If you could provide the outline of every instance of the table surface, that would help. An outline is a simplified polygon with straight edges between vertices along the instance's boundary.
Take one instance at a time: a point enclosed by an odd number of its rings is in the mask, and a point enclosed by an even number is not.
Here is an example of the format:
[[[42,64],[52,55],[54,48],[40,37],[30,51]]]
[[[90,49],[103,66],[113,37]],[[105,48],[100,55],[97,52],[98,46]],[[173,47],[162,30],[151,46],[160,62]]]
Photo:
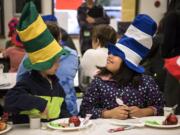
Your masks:
[[[7,90],[13,87],[16,83],[16,79],[17,73],[4,73],[0,75],[0,91],[3,90]]]
[[[44,129],[30,129],[28,124],[17,125],[13,125],[13,128],[5,134],[8,135],[111,135],[109,134],[116,135],[120,135],[118,134],[125,135],[180,135],[180,127],[171,129],[163,129],[146,127],[136,128],[128,130],[112,133],[108,133],[107,131],[108,129],[118,127],[110,123],[110,119],[95,119],[97,120],[92,120],[93,124],[92,126],[85,129],[83,129],[75,131],[65,131],[49,129],[50,128]],[[180,120],[180,116],[178,116],[179,118]]]
[[[13,87],[16,83],[16,79],[17,73],[2,73],[4,74],[0,74],[0,90],[8,90]],[[74,79],[74,87],[78,87],[79,85],[78,72],[77,73]],[[7,84],[7,83],[11,84],[7,86],[2,86],[2,84]]]

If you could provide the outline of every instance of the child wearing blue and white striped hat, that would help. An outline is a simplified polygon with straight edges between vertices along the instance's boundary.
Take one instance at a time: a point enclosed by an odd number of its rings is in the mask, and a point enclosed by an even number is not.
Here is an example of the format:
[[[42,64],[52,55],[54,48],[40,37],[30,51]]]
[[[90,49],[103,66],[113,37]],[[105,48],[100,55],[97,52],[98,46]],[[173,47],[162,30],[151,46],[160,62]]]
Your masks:
[[[83,116],[88,113],[93,114],[91,118],[100,118],[98,117],[107,118],[126,119],[129,117],[141,117],[155,115],[162,115],[163,113],[164,99],[158,88],[158,86],[152,77],[144,74],[144,67],[140,66],[140,62],[147,56],[152,46],[152,38],[156,31],[157,26],[154,20],[150,17],[148,15],[140,14],[134,20],[125,33],[125,35],[114,45],[109,45],[108,50],[109,50],[109,54],[107,59],[107,63],[105,67],[101,68],[99,73],[92,82],[84,96],[83,99],[80,110],[80,114]],[[121,100],[121,104],[116,100]]]

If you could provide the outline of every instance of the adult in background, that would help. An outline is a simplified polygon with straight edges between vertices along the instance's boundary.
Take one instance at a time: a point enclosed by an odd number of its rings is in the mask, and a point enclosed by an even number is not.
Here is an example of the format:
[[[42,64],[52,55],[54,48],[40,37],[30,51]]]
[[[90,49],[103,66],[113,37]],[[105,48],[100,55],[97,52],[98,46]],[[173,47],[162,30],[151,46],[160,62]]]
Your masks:
[[[80,28],[80,43],[81,53],[84,54],[84,53],[87,49],[92,48],[92,42],[91,38],[92,34],[92,30],[95,25],[102,24],[108,24],[110,23],[110,19],[105,12],[102,6],[100,5],[96,5],[94,1],[95,0],[86,0],[78,9],[77,13],[78,13],[77,17]]]
[[[165,79],[164,96],[165,94],[166,105],[171,107],[177,104],[179,105],[176,110],[175,112],[176,114],[180,114],[180,80],[180,55],[180,12],[180,8],[175,9],[170,11],[164,16],[163,21],[163,42],[161,46],[161,54],[165,61],[165,67],[167,70],[168,71],[166,76]]]

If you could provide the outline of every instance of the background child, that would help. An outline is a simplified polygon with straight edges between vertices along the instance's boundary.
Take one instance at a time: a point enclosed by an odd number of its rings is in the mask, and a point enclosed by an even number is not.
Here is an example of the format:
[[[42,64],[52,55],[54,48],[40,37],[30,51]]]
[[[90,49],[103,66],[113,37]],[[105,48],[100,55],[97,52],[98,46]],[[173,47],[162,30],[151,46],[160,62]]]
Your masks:
[[[115,44],[117,39],[116,33],[114,29],[110,26],[108,25],[102,24],[94,27],[92,34],[92,45],[93,49],[88,49],[84,54],[81,60],[81,66],[80,64],[81,71],[80,69],[81,77],[81,81],[80,79],[81,85],[86,86],[90,83],[90,80],[92,80],[99,70],[97,67],[104,67],[106,64],[106,60],[108,55],[108,51],[107,47],[108,43],[110,43]],[[88,81],[85,81],[86,80]]]
[[[11,37],[11,40],[12,46],[9,47],[3,51],[3,57],[5,58],[9,58],[10,62],[10,67],[9,72],[17,72],[19,65],[21,62],[25,54],[25,51],[23,46],[21,42],[19,41],[18,41],[17,37],[17,33],[15,34]]]

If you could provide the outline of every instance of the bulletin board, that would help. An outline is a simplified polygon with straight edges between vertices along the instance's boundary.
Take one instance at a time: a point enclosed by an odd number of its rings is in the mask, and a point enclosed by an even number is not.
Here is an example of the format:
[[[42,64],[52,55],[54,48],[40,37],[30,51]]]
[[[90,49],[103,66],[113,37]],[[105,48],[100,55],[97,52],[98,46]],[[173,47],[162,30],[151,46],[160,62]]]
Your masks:
[[[64,10],[62,9],[69,10],[75,10],[82,4],[83,0],[71,0],[69,3],[68,0],[56,0],[56,7],[54,7],[58,10]]]
[[[121,21],[124,22],[131,22],[133,20],[136,15],[138,6],[137,7],[138,3],[138,0],[122,0],[122,16]]]

